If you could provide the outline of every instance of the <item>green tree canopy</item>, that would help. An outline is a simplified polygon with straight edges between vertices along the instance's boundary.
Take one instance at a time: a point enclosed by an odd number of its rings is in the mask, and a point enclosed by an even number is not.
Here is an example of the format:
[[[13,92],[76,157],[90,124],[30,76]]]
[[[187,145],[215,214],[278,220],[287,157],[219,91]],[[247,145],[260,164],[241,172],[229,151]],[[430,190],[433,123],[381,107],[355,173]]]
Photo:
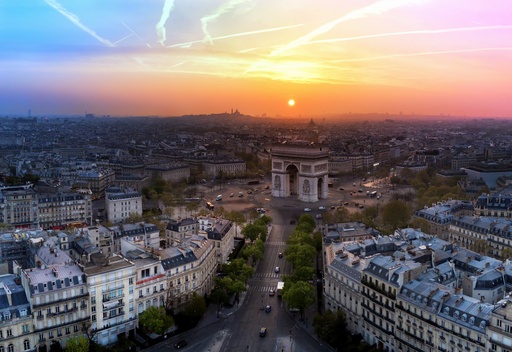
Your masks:
[[[65,348],[65,352],[81,352],[88,351],[89,349],[89,341],[86,337],[82,336],[77,336],[72,338],[68,339],[67,344]]]
[[[299,309],[301,313],[301,318],[303,315],[304,309],[310,306],[315,302],[314,292],[312,286],[306,282],[302,281],[298,281],[289,285],[289,283],[285,284],[285,289],[283,294],[283,298],[288,304],[289,308],[295,308]]]
[[[301,266],[313,266],[313,259],[315,259],[317,254],[315,247],[309,244],[302,244],[293,244],[288,246],[285,251],[286,259],[287,261],[291,262],[294,268],[295,269]]]
[[[352,343],[350,334],[346,326],[346,320],[345,315],[341,309],[335,312],[328,310],[327,311],[314,317],[313,324],[316,334],[330,345],[340,351],[346,351],[348,346]]]
[[[195,320],[199,320],[204,314],[206,311],[206,302],[204,298],[205,297],[200,296],[195,292],[193,292],[192,296],[185,304],[183,313],[188,316]]]
[[[159,335],[163,334],[170,328],[174,325],[174,321],[172,317],[166,314],[164,307],[157,307],[151,306],[139,315],[139,322],[143,327],[144,331],[148,333],[155,333]]]
[[[255,223],[251,224],[248,224],[243,228],[241,232],[243,236],[253,242],[258,238],[262,237],[267,235],[268,229],[266,225],[259,223]]]
[[[408,206],[404,201],[398,200],[392,200],[383,206],[382,215],[382,221],[385,228],[391,233],[397,229],[401,228],[406,227],[410,219],[411,214],[410,210]]]

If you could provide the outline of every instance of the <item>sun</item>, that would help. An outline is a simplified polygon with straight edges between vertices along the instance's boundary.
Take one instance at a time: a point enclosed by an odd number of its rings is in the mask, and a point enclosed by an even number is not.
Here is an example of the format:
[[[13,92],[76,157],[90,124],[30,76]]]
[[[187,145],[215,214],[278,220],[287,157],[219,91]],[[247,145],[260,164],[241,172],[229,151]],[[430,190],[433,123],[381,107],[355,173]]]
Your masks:
[[[288,102],[289,107],[290,106],[294,106],[295,104],[295,100],[294,99],[290,99]]]

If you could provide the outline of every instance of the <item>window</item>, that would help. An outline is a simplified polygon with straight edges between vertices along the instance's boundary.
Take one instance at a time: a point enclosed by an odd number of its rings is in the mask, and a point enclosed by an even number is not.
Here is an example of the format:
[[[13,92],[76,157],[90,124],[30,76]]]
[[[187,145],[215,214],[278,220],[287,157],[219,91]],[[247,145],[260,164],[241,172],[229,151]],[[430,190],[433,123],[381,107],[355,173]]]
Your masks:
[[[65,328],[66,334],[70,334],[70,327],[68,326]]]
[[[22,324],[22,331],[23,333],[27,333],[29,332],[29,328],[28,324],[24,324],[23,326]]]
[[[7,329],[6,331],[7,337],[11,337],[12,335],[12,329]]]
[[[30,348],[30,344],[29,340],[24,340],[24,344],[23,342],[24,348],[25,350],[29,350]]]
[[[12,343],[8,345],[8,347],[7,351],[10,352],[14,352],[14,347]]]

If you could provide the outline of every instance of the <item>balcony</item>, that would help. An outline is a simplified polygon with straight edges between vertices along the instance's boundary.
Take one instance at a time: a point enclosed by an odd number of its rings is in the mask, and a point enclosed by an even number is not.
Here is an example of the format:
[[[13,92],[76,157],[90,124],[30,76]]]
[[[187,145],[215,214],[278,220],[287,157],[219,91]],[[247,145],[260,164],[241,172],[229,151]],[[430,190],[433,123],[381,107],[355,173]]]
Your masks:
[[[124,289],[125,286],[123,285],[121,285],[116,287],[110,288],[106,289],[108,290],[103,290],[102,293],[105,294],[109,293],[110,292]]]

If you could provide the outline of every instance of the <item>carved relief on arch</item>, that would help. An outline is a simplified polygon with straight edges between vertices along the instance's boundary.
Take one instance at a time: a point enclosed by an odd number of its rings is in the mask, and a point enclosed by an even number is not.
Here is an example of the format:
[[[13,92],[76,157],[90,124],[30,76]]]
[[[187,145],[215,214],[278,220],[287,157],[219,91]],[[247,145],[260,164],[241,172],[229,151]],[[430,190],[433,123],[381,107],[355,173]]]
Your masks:
[[[280,176],[276,175],[274,179],[274,188],[280,190],[281,188],[281,180]]]
[[[328,167],[328,165],[326,164],[319,164],[321,165],[316,165],[315,168],[315,172],[320,172],[327,171]]]
[[[273,160],[272,168],[276,170],[282,170],[283,168],[283,164],[282,162],[274,161]]]
[[[311,173],[312,168],[311,165],[306,165],[302,164],[301,167],[301,171],[307,173]]]

